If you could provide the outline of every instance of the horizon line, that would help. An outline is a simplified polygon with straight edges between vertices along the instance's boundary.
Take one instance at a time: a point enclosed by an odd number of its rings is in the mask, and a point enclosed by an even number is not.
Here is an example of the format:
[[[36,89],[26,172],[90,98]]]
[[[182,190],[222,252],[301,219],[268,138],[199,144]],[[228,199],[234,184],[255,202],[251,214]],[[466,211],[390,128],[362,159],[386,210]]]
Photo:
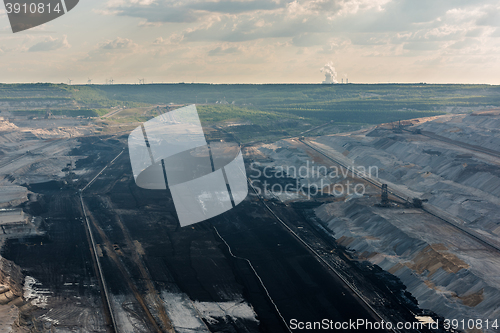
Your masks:
[[[155,82],[138,84],[140,83],[111,83],[113,84],[105,83],[79,83],[71,84],[60,82],[14,82],[8,83],[4,82],[0,82],[0,85],[14,85],[18,84],[25,85],[50,84],[54,85],[77,86],[133,86],[156,85],[310,85],[327,86],[350,85],[477,85],[498,86],[500,84],[482,83],[440,83],[418,82],[379,82],[373,83],[355,82],[343,83],[339,82],[335,83],[262,83],[217,83],[195,82]]]

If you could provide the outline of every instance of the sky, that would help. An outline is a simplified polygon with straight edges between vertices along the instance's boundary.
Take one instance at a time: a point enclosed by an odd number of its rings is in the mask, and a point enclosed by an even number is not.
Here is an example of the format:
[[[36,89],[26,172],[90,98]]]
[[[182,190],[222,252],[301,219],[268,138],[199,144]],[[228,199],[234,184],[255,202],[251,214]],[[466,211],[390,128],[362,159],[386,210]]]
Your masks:
[[[319,83],[326,79],[323,71],[327,64],[335,68],[338,81],[348,78],[351,83],[475,83],[500,84],[500,2],[475,0],[249,0],[81,0],[75,8],[58,19],[22,32],[12,33],[5,8],[0,7],[0,82],[37,82],[88,83],[103,84],[113,79],[114,83],[138,83],[143,77],[146,83],[194,82],[199,83]]]

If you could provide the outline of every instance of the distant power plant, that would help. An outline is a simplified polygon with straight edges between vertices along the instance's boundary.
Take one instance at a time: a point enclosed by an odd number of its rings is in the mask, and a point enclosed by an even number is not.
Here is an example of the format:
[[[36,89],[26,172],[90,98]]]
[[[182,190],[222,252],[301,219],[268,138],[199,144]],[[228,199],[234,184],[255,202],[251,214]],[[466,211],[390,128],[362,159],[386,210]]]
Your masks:
[[[319,70],[325,74],[325,80],[321,82],[323,83],[321,84],[335,84],[339,83],[337,80],[337,73],[334,67],[332,62],[330,62],[326,64]],[[346,77],[345,83],[347,84],[348,82],[348,78]],[[344,82],[344,78],[342,78],[341,81],[342,85]]]
[[[338,83],[337,78],[337,74],[332,62],[330,62],[326,64],[320,69],[325,75],[325,81],[322,82],[322,84],[331,84]]]

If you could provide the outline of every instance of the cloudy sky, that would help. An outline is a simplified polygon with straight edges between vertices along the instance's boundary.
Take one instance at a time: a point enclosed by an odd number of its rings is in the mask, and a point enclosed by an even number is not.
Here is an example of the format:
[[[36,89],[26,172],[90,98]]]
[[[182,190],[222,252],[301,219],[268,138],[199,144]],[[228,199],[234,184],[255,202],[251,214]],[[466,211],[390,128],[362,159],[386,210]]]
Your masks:
[[[417,82],[440,83],[479,83],[500,84],[500,1],[463,0],[221,0],[80,0],[79,4],[64,16],[39,27],[13,34],[4,7],[0,11],[0,82],[63,82],[86,83],[89,77],[93,83],[102,83],[111,78],[117,83],[137,83],[140,77],[148,82],[277,83],[319,83],[325,78],[320,69],[331,61],[336,69],[338,81],[347,76],[352,83]]]

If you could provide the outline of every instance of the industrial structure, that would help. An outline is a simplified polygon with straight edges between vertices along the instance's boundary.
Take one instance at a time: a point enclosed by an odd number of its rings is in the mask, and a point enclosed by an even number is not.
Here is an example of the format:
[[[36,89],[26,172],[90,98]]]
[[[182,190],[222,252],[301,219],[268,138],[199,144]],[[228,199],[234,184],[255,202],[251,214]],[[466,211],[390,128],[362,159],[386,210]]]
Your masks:
[[[391,202],[399,206],[398,203],[399,204],[407,208],[423,208],[423,203],[429,201],[426,199],[414,198],[410,200],[409,198],[405,200],[407,201],[402,202],[390,199],[389,198],[388,184],[382,184],[381,187],[381,200],[378,206],[383,207],[391,207]]]
[[[383,207],[385,207],[389,206],[388,189],[388,188],[387,184],[382,184],[381,203],[379,204]]]

